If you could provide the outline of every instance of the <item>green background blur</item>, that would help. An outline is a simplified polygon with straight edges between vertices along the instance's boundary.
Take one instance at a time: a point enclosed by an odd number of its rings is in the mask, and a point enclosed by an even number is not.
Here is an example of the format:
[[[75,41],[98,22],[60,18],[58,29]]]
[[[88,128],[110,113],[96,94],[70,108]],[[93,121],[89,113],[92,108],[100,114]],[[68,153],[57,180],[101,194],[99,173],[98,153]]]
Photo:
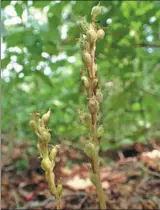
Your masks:
[[[79,108],[84,108],[85,101],[79,75],[80,69],[84,69],[81,59],[81,53],[78,41],[80,34],[80,30],[77,23],[80,16],[86,16],[88,21],[90,21],[90,13],[93,6],[98,4],[98,1],[2,1],[2,51],[1,51],[2,63],[2,133],[21,138],[35,139],[35,138],[28,124],[31,117],[30,113],[37,110],[42,113],[46,112],[50,107],[52,111],[50,126],[54,130],[53,135],[53,139],[61,138],[77,142],[81,136],[85,136],[86,132],[80,124],[76,110]],[[116,148],[122,145],[139,141],[143,142],[160,137],[160,2],[142,1],[100,1],[107,9],[107,13],[99,19],[100,23],[104,28],[106,34],[105,39],[97,44],[96,54],[98,66],[98,74],[100,78],[104,96],[104,100],[101,106],[102,118],[105,130],[105,135],[102,140],[102,149]]]

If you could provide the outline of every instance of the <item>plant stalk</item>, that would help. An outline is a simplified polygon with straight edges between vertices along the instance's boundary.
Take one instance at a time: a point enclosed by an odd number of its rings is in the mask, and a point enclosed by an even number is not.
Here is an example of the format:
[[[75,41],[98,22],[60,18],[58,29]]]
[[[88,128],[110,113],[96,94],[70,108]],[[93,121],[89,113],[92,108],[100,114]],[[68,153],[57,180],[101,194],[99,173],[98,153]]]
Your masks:
[[[57,210],[62,209],[62,206],[61,197],[59,196],[57,191],[55,191],[56,187],[55,184],[55,180],[54,175],[52,171],[53,170],[49,170],[45,173],[46,179],[47,180],[51,193],[55,196],[56,200],[56,206]]]
[[[106,204],[105,200],[104,191],[103,191],[100,179],[100,174],[98,170],[97,172],[94,176],[96,189],[97,189],[97,192],[100,204],[100,208],[102,209],[106,209]]]
[[[92,167],[92,171],[94,176],[96,191],[97,189],[97,193],[99,200],[100,204],[100,208],[102,209],[106,209],[106,205],[104,192],[102,186],[100,179],[100,172],[99,168],[98,153],[97,155],[97,160],[93,159],[92,162],[95,165],[93,166]],[[95,53],[96,47],[95,42],[92,44],[90,44],[90,53],[92,62],[91,69],[92,74],[91,83],[91,90],[89,91],[91,95],[88,97],[96,96],[96,88],[94,88],[95,70]],[[91,116],[92,121],[91,126],[90,132],[91,130],[90,136],[91,134],[92,138],[93,143],[97,145],[97,139],[96,135],[97,125],[97,113],[91,113],[92,118]],[[99,149],[98,150],[99,152]]]
[[[102,124],[97,126],[97,117],[99,113],[99,105],[102,100],[103,95],[99,86],[99,80],[97,76],[97,65],[95,59],[96,41],[102,40],[105,36],[105,32],[95,23],[96,19],[102,12],[102,8],[99,3],[98,5],[92,8],[91,15],[92,19],[91,24],[88,24],[85,18],[80,21],[81,28],[83,32],[80,37],[80,42],[82,50],[82,58],[87,72],[87,76],[82,76],[81,78],[83,82],[85,89],[87,93],[87,100],[88,110],[89,114],[79,112],[81,121],[85,126],[86,124],[89,131],[89,137],[84,149],[91,163],[91,180],[95,186],[97,191],[98,196],[101,209],[106,209],[105,195],[102,186],[100,179],[99,158],[98,154],[99,152],[100,139],[103,135],[104,131]],[[86,119],[85,116],[89,116]]]

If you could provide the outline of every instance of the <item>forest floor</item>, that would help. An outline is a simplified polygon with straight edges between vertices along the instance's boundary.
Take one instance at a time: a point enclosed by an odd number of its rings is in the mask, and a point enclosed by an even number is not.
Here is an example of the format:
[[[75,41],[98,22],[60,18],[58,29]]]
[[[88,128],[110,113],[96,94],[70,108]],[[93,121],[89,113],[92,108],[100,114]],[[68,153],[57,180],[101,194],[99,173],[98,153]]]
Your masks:
[[[108,209],[143,209],[147,210],[156,209],[160,209],[160,146],[157,141],[153,143],[145,146],[139,143],[122,148],[119,152],[113,151],[101,152],[100,155],[102,158],[102,163],[100,167],[102,185],[105,192],[106,201]],[[50,193],[44,177],[44,173],[40,166],[40,160],[37,156],[37,154],[31,155],[26,153],[31,146],[31,142],[27,141],[23,142],[17,142],[13,140],[7,140],[2,137],[2,168],[1,179],[2,189],[1,193],[2,197],[1,209],[34,209],[38,210],[45,209],[55,209],[55,202],[54,198]],[[63,208],[68,209],[99,209],[95,188],[89,180],[89,164],[84,154],[79,150],[69,146],[70,145],[63,145],[57,159],[57,165],[55,170],[57,177],[59,177],[64,186],[63,197]],[[28,168],[17,169],[17,161],[23,160],[27,159],[29,164]],[[107,158],[112,158],[112,161],[107,161]]]

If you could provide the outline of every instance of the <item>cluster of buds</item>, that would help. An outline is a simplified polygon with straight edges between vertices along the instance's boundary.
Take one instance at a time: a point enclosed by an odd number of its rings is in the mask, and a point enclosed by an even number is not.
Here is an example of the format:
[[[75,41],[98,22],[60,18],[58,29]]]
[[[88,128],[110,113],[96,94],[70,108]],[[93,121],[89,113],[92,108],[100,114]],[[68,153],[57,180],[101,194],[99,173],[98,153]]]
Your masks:
[[[102,94],[101,89],[97,89],[96,94],[96,98],[98,102],[101,102],[103,99],[103,92]]]
[[[51,139],[50,129],[47,128],[48,123],[51,113],[50,109],[47,113],[45,113],[41,118],[40,115],[38,112],[34,112],[33,114],[33,118],[30,122],[30,126],[31,126],[38,139],[38,142],[37,147],[39,151],[41,158],[42,158],[41,163],[41,167],[45,172],[45,176],[51,191],[51,193],[55,195],[57,202],[57,208],[60,208],[60,202],[62,194],[62,185],[60,184],[56,184],[55,181],[55,176],[53,172],[53,170],[55,166],[55,161],[58,149],[60,148],[60,145],[58,145],[54,146],[49,152],[48,144]]]
[[[92,160],[96,158],[97,156],[98,158],[98,147],[91,142],[87,142],[89,143],[86,143],[84,150],[88,157]]]
[[[94,180],[94,176],[97,174],[98,170],[97,172],[99,165],[99,159],[98,157],[99,147],[94,144],[95,143],[90,142],[86,143],[86,144],[84,148],[84,150],[88,157],[92,163],[92,169],[91,176],[91,180],[95,186]]]
[[[97,128],[96,135],[98,139],[102,138],[104,134],[104,130],[103,125],[101,125]]]
[[[33,114],[33,118],[30,122],[30,126],[31,126],[34,132],[38,138],[38,139],[40,143],[44,143],[47,144],[50,140],[51,138],[50,129],[47,128],[47,124],[49,120],[51,112],[50,110],[41,117],[43,118],[40,118],[40,114],[38,112],[34,112]]]
[[[102,7],[98,4],[97,6],[93,7],[91,14],[92,16],[92,22],[91,24],[87,23],[87,21],[85,18],[81,18],[79,22],[81,28],[83,32],[83,33],[80,37],[79,41],[82,51],[82,59],[84,63],[88,73],[88,75],[90,78],[94,78],[97,70],[97,67],[95,62],[93,59],[93,53],[95,50],[95,45],[96,41],[102,40],[104,38],[105,34],[105,33],[103,29],[98,27],[95,23],[95,18],[101,14],[102,12]]]
[[[88,113],[83,112],[82,110],[78,109],[77,111],[79,115],[80,122],[84,125],[89,128],[91,123],[91,115]]]
[[[91,114],[93,115],[98,113],[99,109],[99,103],[94,95],[93,97],[92,95],[92,98],[89,98],[88,103],[88,108]]]
[[[97,131],[94,131],[96,128],[97,115],[99,114],[99,104],[103,99],[103,95],[99,86],[99,80],[96,74],[97,74],[97,65],[95,61],[96,40],[97,41],[101,40],[104,38],[105,34],[104,30],[97,25],[95,21],[98,16],[101,15],[103,11],[103,7],[98,4],[99,5],[93,7],[91,13],[92,18],[92,22],[88,24],[86,18],[81,18],[79,22],[82,30],[82,33],[80,37],[79,41],[82,51],[82,59],[86,69],[86,71],[85,76],[82,72],[81,79],[82,83],[85,89],[85,93],[87,96],[88,102],[88,106],[89,114],[83,113],[79,111],[79,117],[82,124],[91,126],[91,123],[93,128],[90,128],[90,136],[92,137],[94,136],[93,141],[96,142],[96,138],[98,140],[103,136],[102,133],[102,127],[98,128]]]
[[[93,7],[91,13],[92,19],[96,20],[95,19],[95,18],[102,14],[102,7],[100,6],[100,2],[98,5]]]
[[[90,83],[89,78],[85,76],[82,76],[81,79],[85,88],[85,89],[89,89]]]

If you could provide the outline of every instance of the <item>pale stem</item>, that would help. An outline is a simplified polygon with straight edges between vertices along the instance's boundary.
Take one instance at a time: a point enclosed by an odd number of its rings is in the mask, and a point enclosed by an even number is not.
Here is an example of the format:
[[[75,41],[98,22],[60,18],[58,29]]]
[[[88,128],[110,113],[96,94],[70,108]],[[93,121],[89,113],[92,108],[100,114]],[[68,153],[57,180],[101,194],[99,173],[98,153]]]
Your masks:
[[[96,187],[101,209],[106,209],[106,205],[104,192],[102,186],[100,179],[100,172],[99,168],[98,159],[95,163],[95,160],[92,160],[92,170],[94,177],[95,183],[95,187]],[[92,62],[91,67],[91,73],[92,77],[90,78],[91,84],[91,88],[89,92],[89,97],[92,97],[94,94],[96,97],[96,87],[94,90],[93,81],[94,83],[95,73],[95,48],[96,50],[95,42],[94,42],[90,44],[90,53]],[[97,113],[91,113],[92,121],[91,125],[90,134],[93,139],[93,143],[97,143],[96,135],[97,123]],[[92,24],[94,24],[93,21]],[[97,156],[98,158],[98,153]]]
[[[61,198],[58,194],[58,192],[56,188],[54,175],[52,171],[50,170],[45,173],[46,177],[46,179],[48,183],[51,193],[55,196],[56,200],[56,206],[58,210],[61,209],[62,209],[62,205]]]

